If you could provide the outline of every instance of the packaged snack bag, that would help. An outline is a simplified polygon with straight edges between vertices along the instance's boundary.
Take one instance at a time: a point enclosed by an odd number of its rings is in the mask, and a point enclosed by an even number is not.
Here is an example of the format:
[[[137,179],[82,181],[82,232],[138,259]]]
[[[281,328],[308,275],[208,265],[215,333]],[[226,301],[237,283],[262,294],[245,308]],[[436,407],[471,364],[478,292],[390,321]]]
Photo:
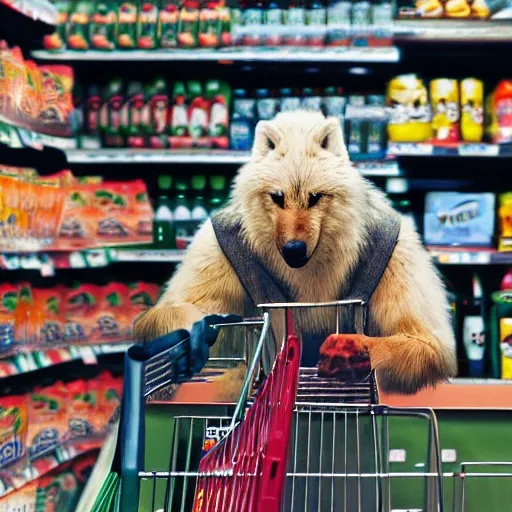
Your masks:
[[[106,428],[110,419],[120,405],[121,403],[123,383],[122,377],[115,378],[108,372],[102,372],[99,376],[97,380],[99,384],[98,405],[104,424],[104,428]]]
[[[90,420],[92,408],[91,403],[91,397],[88,392],[87,384],[85,380],[81,379],[67,383],[67,390],[69,394],[69,403],[68,426],[69,434],[71,438],[90,436],[93,432]]]
[[[45,344],[56,344],[64,342],[64,333],[65,319],[62,310],[62,290],[59,286],[49,289],[34,289],[33,293],[37,311],[42,313],[42,317],[39,323],[41,325],[38,337],[39,342]]]
[[[137,31],[137,18],[138,14],[137,5],[135,2],[121,2],[118,9],[118,25],[117,46],[122,49],[131,49],[136,47]]]
[[[500,144],[504,144],[512,142],[512,80],[501,80],[498,84],[495,90],[488,98],[486,111],[487,119],[487,131],[493,143]]]
[[[131,338],[131,328],[135,315],[135,311],[131,306],[128,286],[122,283],[111,283],[101,289],[101,299],[99,305],[99,310],[96,316],[96,320],[97,338],[103,341],[124,341]]]
[[[43,98],[41,110],[39,117],[40,121],[49,133],[61,136],[72,136],[71,115],[74,109],[74,105],[72,93],[74,80],[73,71],[69,66],[54,65],[52,66],[45,66],[40,68],[42,74],[43,86]]]
[[[18,286],[5,283],[0,285],[0,353],[9,350],[15,342],[15,323],[16,317],[15,312],[18,304],[19,296]]]
[[[67,289],[64,295],[64,310],[66,322],[64,335],[66,342],[89,341],[93,341],[96,328],[94,316],[98,310],[98,306],[101,296],[101,288],[91,284],[82,284],[76,287]]]
[[[138,15],[137,40],[137,47],[143,49],[152,49],[156,48],[157,44],[158,12],[156,1],[142,1]]]
[[[67,32],[67,47],[74,50],[87,50],[89,47],[89,37],[88,39],[90,18],[92,11],[92,6],[91,2],[85,1],[78,1],[73,5],[72,10],[69,16],[69,20]]]
[[[431,110],[429,105],[427,91],[422,81],[415,74],[398,76],[389,82],[387,90],[387,105],[390,109],[391,115],[388,126],[388,131],[389,139],[394,142],[421,142],[429,139],[432,135],[431,116]]]
[[[100,397],[102,390],[102,385],[100,381],[100,376],[86,381],[87,387],[87,392],[89,399],[90,406],[89,411],[89,423],[92,429],[93,433],[100,433],[104,431],[105,421],[102,411],[100,409]]]
[[[472,78],[468,78],[461,81],[460,87],[461,101],[461,133],[463,141],[472,142],[480,142],[483,137],[483,126],[484,122],[483,105],[484,100],[483,85],[483,81]]]
[[[29,417],[28,440],[30,457],[33,458],[46,454],[59,446],[67,437],[67,424],[68,394],[66,386],[60,381],[52,385],[42,388],[36,388],[30,396],[29,409]]]
[[[35,121],[38,117],[42,107],[43,83],[42,73],[37,65],[32,61],[26,61],[25,64],[26,77],[24,93],[21,103],[21,113],[23,117],[29,120]]]
[[[27,454],[27,440],[28,416],[28,401],[26,395],[14,396],[0,397],[0,468],[4,468],[22,460]]]
[[[95,5],[94,11],[91,16],[90,33],[90,42],[92,48],[100,50],[113,50],[115,47],[117,23],[117,11],[115,2],[106,0],[98,0]]]
[[[38,483],[36,480],[25,485],[21,488],[8,494],[2,498],[0,498],[0,512],[38,512],[36,507],[37,501],[37,491]]]
[[[457,80],[449,79],[438,79],[432,81],[430,85],[430,95],[431,99],[433,116],[432,125],[435,139],[439,141],[448,142],[457,142],[459,139],[459,119],[460,115],[459,94],[459,89]]]
[[[60,467],[52,474],[44,476],[38,480],[37,493],[37,507],[33,512],[72,512],[77,500],[80,487],[71,467]]]
[[[156,304],[160,295],[160,286],[155,284],[143,282],[137,282],[129,285],[129,297],[131,305],[138,310],[144,310]]]
[[[175,48],[177,45],[177,38],[179,18],[179,9],[177,3],[174,1],[163,0],[159,14],[158,39],[159,46],[162,48]]]

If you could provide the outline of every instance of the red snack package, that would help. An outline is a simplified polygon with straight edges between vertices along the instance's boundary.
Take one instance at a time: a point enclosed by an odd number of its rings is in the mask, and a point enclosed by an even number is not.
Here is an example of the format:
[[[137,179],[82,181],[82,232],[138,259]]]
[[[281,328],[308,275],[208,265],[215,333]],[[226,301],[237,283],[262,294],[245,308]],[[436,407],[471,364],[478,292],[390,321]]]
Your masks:
[[[98,398],[98,404],[100,413],[104,423],[104,428],[106,428],[110,419],[120,405],[121,403],[123,385],[123,381],[122,377],[115,378],[108,372],[102,372],[98,378],[100,391]]]
[[[72,438],[81,437],[86,437],[92,435],[93,431],[90,421],[92,406],[87,384],[88,383],[82,379],[67,383],[67,387],[69,394],[69,416],[68,422],[70,435]]]
[[[131,305],[136,309],[143,311],[156,304],[160,295],[160,286],[152,283],[140,282],[133,283],[129,285],[129,296]]]
[[[64,333],[65,319],[62,310],[62,290],[59,286],[49,289],[33,289],[34,302],[37,312],[42,314],[42,318],[38,322],[40,329],[38,335],[39,342],[45,344],[58,344],[64,342]]]
[[[43,455],[53,450],[63,443],[67,439],[68,425],[68,392],[66,386],[59,381],[52,385],[42,388],[36,388],[30,396],[29,409],[29,421],[28,436],[30,457],[33,458]]]
[[[27,452],[28,407],[28,400],[26,395],[11,396],[0,398],[0,468],[7,467],[26,458]]]
[[[96,317],[97,337],[103,341],[109,340],[114,341],[125,341],[131,338],[131,327],[136,314],[130,303],[129,292],[128,286],[122,283],[112,283],[102,288],[98,314]]]
[[[97,330],[95,316],[99,310],[99,303],[101,296],[101,288],[91,284],[83,284],[77,287],[68,289],[64,295],[64,311],[66,323],[64,336],[66,342],[77,342],[94,341]]]

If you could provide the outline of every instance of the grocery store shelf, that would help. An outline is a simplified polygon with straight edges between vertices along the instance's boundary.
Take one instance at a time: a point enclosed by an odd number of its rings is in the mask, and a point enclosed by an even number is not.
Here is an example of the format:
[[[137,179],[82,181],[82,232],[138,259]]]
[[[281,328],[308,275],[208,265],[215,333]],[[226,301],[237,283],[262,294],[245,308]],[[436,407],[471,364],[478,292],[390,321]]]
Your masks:
[[[117,262],[160,262],[179,263],[184,260],[185,252],[184,250],[169,249],[136,249],[134,250],[113,250],[111,253],[112,261]]]
[[[399,407],[427,407],[435,409],[470,410],[512,410],[512,380],[476,379],[454,379],[451,383],[441,384],[434,388],[429,388],[412,395],[395,395],[380,393],[380,402],[387,405]]]
[[[512,157],[512,144],[506,144],[502,145],[483,143],[465,143],[446,145],[436,145],[428,143],[403,143],[389,142],[388,149],[388,154],[392,156],[403,157],[416,157],[420,156],[425,157],[503,157],[508,158]]]
[[[512,24],[506,20],[460,20],[450,19],[429,20],[425,19],[421,20],[404,20],[395,21],[394,34],[395,42],[398,44],[410,42],[441,42],[512,43]],[[500,14],[505,15],[504,11]],[[508,11],[508,15],[512,14]]]
[[[67,158],[69,163],[82,164],[137,164],[141,163],[166,164],[243,164],[249,161],[250,156],[250,152],[243,151],[223,150],[214,149],[206,150],[185,150],[179,149],[165,150],[145,149],[141,150],[129,149],[100,149],[94,150],[76,149],[66,151]]]
[[[71,149],[66,151],[68,163],[81,164],[190,164],[205,164],[209,165],[226,164],[246,164],[250,158],[250,151],[223,150],[215,149],[206,150],[180,149],[165,150],[145,149],[139,150],[131,149]],[[354,165],[366,176],[399,176],[401,172],[396,161],[373,161],[355,162]]]
[[[12,474],[9,468],[0,472],[0,499],[10,493],[19,489],[56,469],[61,465],[78,457],[88,452],[101,448],[103,442],[103,438],[98,438],[93,440],[89,440],[81,444],[76,442],[71,442],[52,450],[51,454],[39,457],[28,464],[24,469],[17,473]]]
[[[428,246],[429,251],[436,263],[443,265],[465,264],[470,265],[505,264],[512,264],[512,252],[499,252],[493,249],[450,247],[440,247]]]
[[[127,61],[131,62],[138,61],[150,62],[155,61],[186,61],[190,63],[194,61],[201,62],[207,61],[296,62],[336,63],[340,62],[369,63],[397,63],[400,58],[400,52],[396,47],[384,48],[290,48],[283,47],[274,49],[264,48],[259,49],[249,48],[208,50],[204,49],[176,50],[164,50],[102,51],[57,51],[37,50],[32,53],[33,57],[44,60],[61,61]]]
[[[59,348],[53,348],[45,350],[25,351],[14,354],[11,352],[0,353],[0,357],[5,358],[0,360],[0,378],[8,377],[27,373],[41,369],[73,361],[81,360],[86,364],[96,364],[98,356],[112,354],[120,354],[125,352],[130,347],[131,343],[113,343],[109,344],[82,346],[75,346]]]

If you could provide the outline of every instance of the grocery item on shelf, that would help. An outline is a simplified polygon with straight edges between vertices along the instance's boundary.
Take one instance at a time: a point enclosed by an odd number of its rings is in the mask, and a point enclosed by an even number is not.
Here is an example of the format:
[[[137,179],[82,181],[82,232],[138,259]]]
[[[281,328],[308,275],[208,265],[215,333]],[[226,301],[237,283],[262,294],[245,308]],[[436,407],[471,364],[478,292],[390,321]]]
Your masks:
[[[512,143],[512,82],[507,80],[500,81],[492,93],[484,100],[484,84],[480,79],[466,78],[460,81],[448,78],[433,79],[430,83],[430,95],[423,82],[416,74],[397,76],[389,82],[387,90],[387,104],[390,110],[390,120],[388,125],[389,141],[394,142],[424,142],[441,147],[453,147],[461,143],[479,143],[484,140],[496,144],[505,144]]]
[[[484,118],[483,111],[484,98],[483,85],[482,81],[474,78],[468,78],[461,81],[460,85],[461,103],[461,136],[464,141],[471,142],[480,142],[483,137]]]
[[[456,245],[469,247],[474,246],[490,247],[493,243],[495,219],[495,195],[491,193],[428,192],[425,199],[424,228],[424,240],[426,244],[437,245]]]
[[[1,474],[0,481],[4,491],[0,500],[0,512],[27,511],[37,511],[74,512],[78,500],[86,482],[87,477],[95,464],[98,454],[98,442],[96,445],[82,450],[69,449],[66,456],[60,459],[54,456],[37,459],[25,474],[17,473],[13,475]]]
[[[392,44],[393,4],[385,0],[374,4],[364,1],[331,0],[327,2],[315,0],[291,0],[285,5],[272,1],[252,0],[228,6],[224,0],[187,0],[180,2],[173,0],[130,2],[80,0],[57,2],[59,25],[55,34],[45,37],[45,47],[50,50],[61,50],[66,47],[73,50],[111,50],[115,48],[129,50],[138,48],[143,50],[182,48],[186,49],[203,48],[215,48],[231,46],[266,47],[286,46],[303,47],[342,46],[388,46]]]
[[[69,171],[62,171],[50,176],[41,177],[32,169],[28,169],[0,166],[0,196],[2,200],[0,207],[0,225],[2,233],[0,245],[4,251],[35,251],[43,249],[70,249],[87,248],[129,243],[143,243],[151,240],[152,210],[148,197],[145,183],[140,180],[125,182],[103,182],[96,177],[76,179]]]
[[[74,109],[72,96],[73,82],[73,73],[71,68],[67,66],[56,65],[38,66],[31,60],[24,60],[21,50],[17,47],[10,48],[5,41],[0,41],[0,70],[4,70],[0,75],[0,116],[4,121],[33,131],[55,136],[72,137],[72,113]]]
[[[20,12],[34,20],[40,20],[47,24],[52,25],[56,24],[57,20],[57,12],[50,0],[0,0],[0,3]]]
[[[279,112],[293,111],[299,109],[316,110],[339,119],[343,128],[348,150],[353,160],[364,160],[384,158],[387,150],[387,139],[386,128],[388,120],[388,113],[383,95],[344,95],[342,88],[338,87],[312,88],[307,87],[302,89],[282,88],[278,90],[260,89],[253,91],[242,89],[234,90],[233,110],[230,130],[231,148],[235,150],[249,150],[252,145],[254,130],[258,121],[272,118]]]
[[[129,286],[122,283],[111,283],[105,286],[98,286],[86,283],[69,288],[59,286],[49,289],[33,288],[27,283],[14,284],[4,283],[0,286],[0,326],[4,332],[0,342],[0,354],[26,349],[41,350],[48,348],[55,348],[63,345],[123,342],[131,339],[131,328],[133,321],[143,310],[156,303],[159,295],[159,286],[151,284],[139,282]],[[5,331],[6,326],[11,330]]]
[[[428,140],[432,136],[431,113],[427,90],[422,80],[413,74],[397,76],[389,82],[387,89],[387,104],[390,109],[390,118],[388,126],[388,132],[389,140],[393,142],[420,142]]]
[[[227,149],[229,145],[229,113],[231,101],[231,91],[228,84],[219,80],[176,82],[170,87],[165,79],[157,77],[154,81],[144,85],[139,82],[130,82],[126,84],[120,79],[111,80],[103,90],[94,85],[89,87],[85,99],[78,99],[77,103],[84,105],[86,109],[83,117],[85,121],[79,135],[79,143],[83,148],[106,147],[122,147],[141,148],[148,147],[156,149],[173,148],[190,148],[194,147]]]
[[[475,378],[480,378],[484,376],[485,372],[486,342],[486,327],[484,321],[482,306],[482,290],[479,276],[475,274],[473,277],[473,295],[471,303],[467,308],[463,321],[463,343],[469,363],[469,376]]]
[[[498,202],[499,202],[498,211],[499,230],[498,247],[498,251],[507,252],[512,250],[512,192],[507,192],[499,195]]]
[[[12,395],[0,398],[0,469],[22,462],[27,460],[28,451],[27,446],[28,410],[28,397],[25,395]]]
[[[435,140],[445,142],[457,142],[459,139],[459,121],[460,117],[459,98],[459,88],[457,80],[443,78],[432,80],[430,84],[430,94],[433,116],[432,120],[433,136]]]
[[[487,133],[492,142],[499,144],[512,143],[512,80],[501,80],[492,93],[488,97],[486,102],[487,128]]]
[[[397,7],[399,18],[407,19],[414,18],[441,18],[464,19],[487,19],[497,17],[501,19],[511,17],[507,12],[508,2],[504,0],[491,1],[487,0],[399,0]]]

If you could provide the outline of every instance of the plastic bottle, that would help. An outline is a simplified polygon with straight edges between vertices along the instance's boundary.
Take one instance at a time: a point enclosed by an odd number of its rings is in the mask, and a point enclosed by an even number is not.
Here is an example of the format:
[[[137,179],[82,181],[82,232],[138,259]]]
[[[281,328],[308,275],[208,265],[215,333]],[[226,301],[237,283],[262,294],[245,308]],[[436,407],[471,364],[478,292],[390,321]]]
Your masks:
[[[308,46],[323,46],[326,34],[327,12],[325,5],[320,0],[312,0],[306,14],[306,22],[308,26],[307,40],[306,41]]]
[[[284,16],[283,9],[280,8],[277,2],[271,0],[264,12],[265,36],[265,46],[280,46],[282,43],[282,32],[284,20]]]
[[[254,125],[255,119],[255,101],[247,97],[246,91],[242,89],[237,89],[234,91],[233,116],[230,128],[230,134],[231,148],[235,150],[247,151],[251,148],[253,140]]]
[[[122,118],[122,129],[127,143],[129,147],[140,148],[144,146],[143,129],[143,123],[145,103],[145,99],[144,88],[140,82],[130,82],[128,85],[126,102],[123,107]]]
[[[211,176],[209,180],[210,190],[209,204],[210,214],[219,208],[220,208],[227,198],[227,185],[226,176]]]
[[[292,0],[286,12],[286,34],[284,37],[284,44],[289,45],[300,46],[306,43],[305,33],[306,19],[306,9],[304,4],[304,0]]]
[[[189,200],[189,187],[186,179],[177,179],[175,184],[176,196],[174,208],[172,213],[175,224],[176,232],[176,237],[187,237],[189,234],[189,229],[190,227],[189,222],[192,218]]]
[[[123,89],[124,89],[122,80],[113,78],[103,92],[102,104],[100,117],[101,125],[103,131],[104,145],[108,147],[122,147],[124,143],[124,138],[122,132],[122,108],[124,101]]]
[[[148,98],[149,118],[148,120],[149,144],[151,148],[162,149],[167,146],[167,139],[166,134],[168,130],[168,108],[169,104],[168,89],[165,79],[158,77],[152,85]]]
[[[194,193],[194,197],[192,203],[191,215],[191,219],[194,221],[202,222],[208,218],[207,204],[205,197],[205,193],[207,181],[205,175],[198,175],[192,177],[191,182],[191,186]]]
[[[244,31],[243,44],[246,46],[259,46],[262,42],[262,31],[264,19],[263,18],[263,10],[261,2],[254,0],[242,12],[242,16],[243,24],[245,28]]]
[[[160,196],[157,203],[153,225],[153,243],[155,247],[168,249],[168,248],[176,248],[176,234],[174,228],[172,211],[171,210],[172,205],[170,199],[166,196]]]

